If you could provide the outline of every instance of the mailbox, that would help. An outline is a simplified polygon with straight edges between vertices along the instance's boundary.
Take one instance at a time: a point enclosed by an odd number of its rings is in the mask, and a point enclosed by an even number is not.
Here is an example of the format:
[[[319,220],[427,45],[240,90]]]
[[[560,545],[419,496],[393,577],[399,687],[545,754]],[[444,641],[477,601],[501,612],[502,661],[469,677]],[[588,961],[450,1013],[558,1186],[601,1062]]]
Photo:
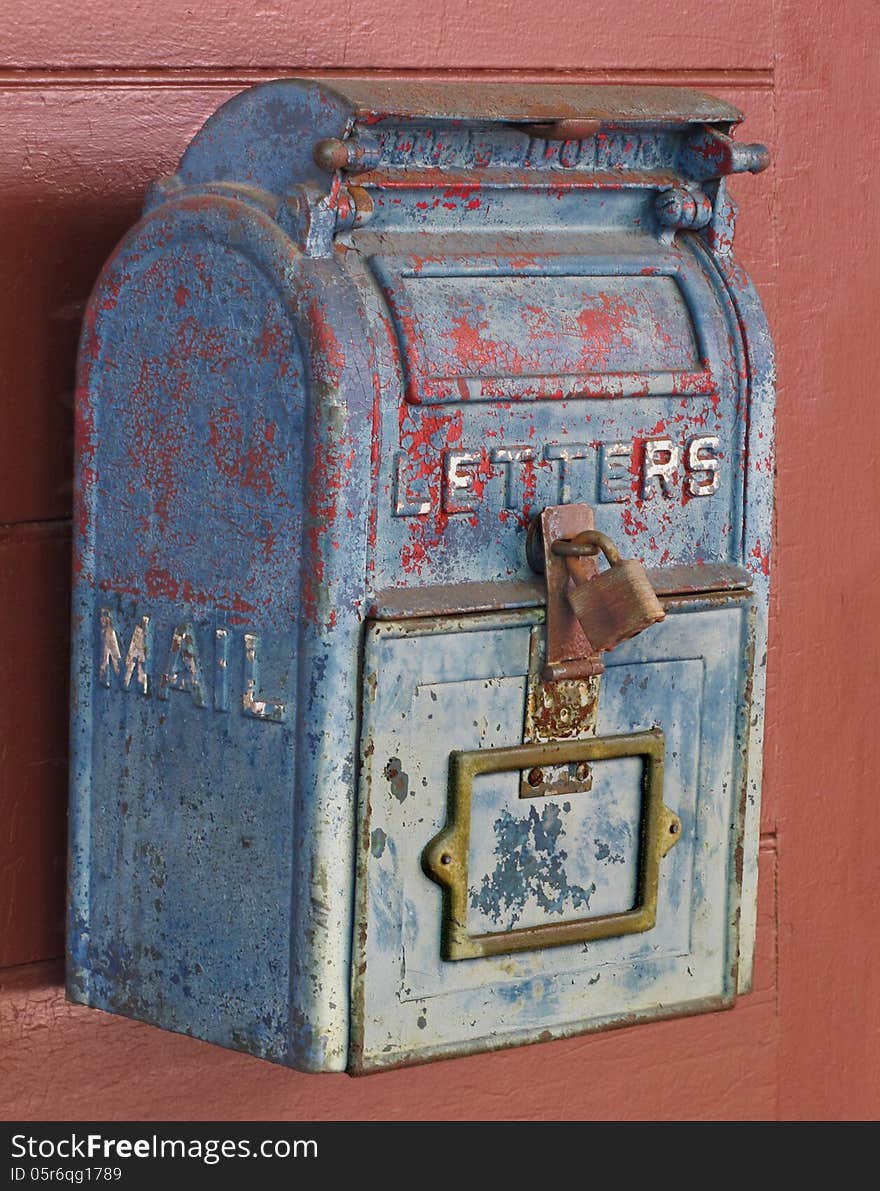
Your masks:
[[[364,1071],[729,1006],[750,984],[754,927],[772,489],[773,393],[770,339],[756,294],[731,254],[735,211],[725,177],[767,165],[766,149],[732,139],[740,113],[712,97],[680,89],[333,80],[268,82],[232,98],[196,134],[173,176],[153,184],[141,219],[108,262],[86,309],[78,376],[68,989],[71,999],[303,1069]]]

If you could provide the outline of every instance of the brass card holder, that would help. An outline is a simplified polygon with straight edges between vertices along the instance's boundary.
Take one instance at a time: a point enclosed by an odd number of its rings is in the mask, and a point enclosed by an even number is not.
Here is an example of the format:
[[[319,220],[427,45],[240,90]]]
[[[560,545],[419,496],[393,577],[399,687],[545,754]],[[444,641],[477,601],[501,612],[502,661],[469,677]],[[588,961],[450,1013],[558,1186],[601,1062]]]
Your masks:
[[[425,848],[422,857],[424,872],[443,888],[442,957],[451,961],[561,946],[650,930],[656,923],[660,862],[680,838],[681,820],[663,803],[664,735],[657,728],[641,732],[472,751],[455,751],[450,754],[447,823]],[[477,775],[528,769],[534,767],[627,758],[643,757],[642,802],[637,890],[634,907],[621,912],[476,935],[467,933],[468,872],[473,784]]]

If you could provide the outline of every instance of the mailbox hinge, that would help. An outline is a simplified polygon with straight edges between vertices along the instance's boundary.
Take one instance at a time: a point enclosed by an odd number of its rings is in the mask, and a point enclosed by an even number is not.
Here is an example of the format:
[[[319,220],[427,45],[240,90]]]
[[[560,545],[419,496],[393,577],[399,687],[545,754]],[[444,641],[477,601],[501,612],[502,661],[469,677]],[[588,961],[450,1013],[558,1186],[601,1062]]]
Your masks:
[[[278,222],[307,257],[327,257],[332,255],[334,238],[337,234],[360,226],[367,222],[372,214],[372,200],[364,188],[346,182],[338,171],[333,177],[329,191],[313,183],[300,184],[292,188],[276,217]]]

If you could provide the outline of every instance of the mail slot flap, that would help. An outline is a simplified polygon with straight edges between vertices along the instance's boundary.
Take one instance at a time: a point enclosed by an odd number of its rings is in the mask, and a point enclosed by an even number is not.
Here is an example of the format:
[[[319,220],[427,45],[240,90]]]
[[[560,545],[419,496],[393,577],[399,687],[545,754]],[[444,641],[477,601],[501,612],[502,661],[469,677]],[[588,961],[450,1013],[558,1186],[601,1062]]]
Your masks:
[[[379,262],[374,267],[382,278],[401,338],[407,379],[406,401],[417,404],[488,400],[548,400],[596,396],[632,396],[651,393],[706,393],[713,388],[713,380],[702,363],[693,320],[675,270],[648,275],[651,265],[630,276],[603,274],[600,266],[587,273],[583,262],[556,260],[552,274],[525,267],[521,257],[487,258],[483,269],[452,259],[432,262],[431,268],[403,266],[396,276]]]

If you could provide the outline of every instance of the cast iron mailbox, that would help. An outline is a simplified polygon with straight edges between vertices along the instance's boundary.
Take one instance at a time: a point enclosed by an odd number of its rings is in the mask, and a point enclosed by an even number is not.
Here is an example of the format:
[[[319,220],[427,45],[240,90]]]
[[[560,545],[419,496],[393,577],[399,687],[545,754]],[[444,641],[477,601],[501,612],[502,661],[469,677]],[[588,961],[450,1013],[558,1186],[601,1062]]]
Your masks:
[[[767,165],[766,149],[730,139],[740,114],[711,97],[680,89],[403,83],[332,79],[271,82],[238,95],[205,124],[105,268],[87,309],[79,366],[68,985],[72,999],[304,1069],[362,1071],[729,1005],[750,984],[754,927],[772,485],[773,388],[770,339],[755,292],[730,255],[735,211],[724,176]]]

